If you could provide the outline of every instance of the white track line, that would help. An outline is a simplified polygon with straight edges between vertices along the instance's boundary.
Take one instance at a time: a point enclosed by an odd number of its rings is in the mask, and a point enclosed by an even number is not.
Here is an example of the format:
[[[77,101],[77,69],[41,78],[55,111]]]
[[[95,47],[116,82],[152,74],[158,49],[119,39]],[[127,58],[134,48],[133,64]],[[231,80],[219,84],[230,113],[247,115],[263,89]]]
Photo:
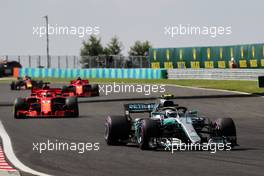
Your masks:
[[[165,84],[167,86],[177,87],[184,88],[192,89],[197,90],[213,91],[223,92],[232,93],[233,93],[245,95],[252,95],[252,93],[243,92],[239,91],[234,91],[221,89],[205,88],[197,87],[185,86],[179,85]],[[259,95],[259,96],[257,97],[264,98],[264,96]],[[264,93],[264,88],[263,91]]]
[[[10,138],[7,133],[1,121],[0,122],[0,137],[1,135],[4,151],[5,154],[8,159],[15,167],[24,172],[34,174],[32,175],[45,176],[52,176],[50,175],[36,171],[26,166],[21,162],[19,160],[15,155],[13,151],[13,150]]]
[[[239,94],[250,95],[251,93],[236,91],[227,90],[221,89],[205,88],[199,87],[185,86],[181,85],[165,84],[167,86],[177,87],[184,88],[192,89],[196,90],[200,90],[213,91],[224,92],[235,93]]]
[[[233,93],[247,95],[251,95],[252,93],[243,92],[239,91],[235,91],[222,89],[212,88],[206,88],[191,86],[186,86],[174,84],[165,84],[159,83],[156,85],[163,85],[173,87],[188,88],[186,89],[200,90],[211,91],[222,92]],[[112,83],[104,83],[96,82],[94,83],[101,84],[114,84]],[[145,85],[147,84],[139,83],[126,83],[129,84],[137,84]],[[264,96],[260,96],[258,97],[264,98]],[[154,83],[148,83],[151,84],[156,84]],[[119,83],[117,84],[121,84],[123,83]],[[126,84],[125,82],[124,84]]]

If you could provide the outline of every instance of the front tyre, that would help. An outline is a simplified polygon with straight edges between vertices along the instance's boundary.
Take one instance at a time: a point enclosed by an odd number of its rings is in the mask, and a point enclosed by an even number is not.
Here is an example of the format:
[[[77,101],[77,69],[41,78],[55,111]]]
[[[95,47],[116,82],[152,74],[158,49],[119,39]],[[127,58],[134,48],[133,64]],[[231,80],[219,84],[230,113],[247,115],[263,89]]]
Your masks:
[[[130,132],[129,124],[128,120],[123,116],[108,116],[106,119],[105,128],[105,132],[104,136],[105,140],[108,145],[112,145],[125,144],[125,141],[128,140],[129,136],[129,130]]]
[[[237,145],[236,129],[235,124],[232,118],[220,118],[215,121],[216,135],[219,137],[226,137],[229,143],[230,141],[232,145],[233,146]]]
[[[80,116],[79,115],[79,110],[77,97],[67,97],[66,100],[65,104],[66,104],[68,110],[72,110],[71,116],[76,117]]]
[[[28,109],[28,105],[26,101],[24,99],[20,98],[16,98],[14,102],[14,112],[13,110],[14,118],[17,119],[21,119],[25,118],[25,116],[21,114],[18,114],[19,110],[26,110]]]
[[[150,144],[151,138],[152,138],[158,137],[159,133],[159,130],[157,121],[149,119],[143,119],[141,123],[140,132],[140,138],[138,139],[139,147],[139,148],[143,150],[147,150],[150,149]]]

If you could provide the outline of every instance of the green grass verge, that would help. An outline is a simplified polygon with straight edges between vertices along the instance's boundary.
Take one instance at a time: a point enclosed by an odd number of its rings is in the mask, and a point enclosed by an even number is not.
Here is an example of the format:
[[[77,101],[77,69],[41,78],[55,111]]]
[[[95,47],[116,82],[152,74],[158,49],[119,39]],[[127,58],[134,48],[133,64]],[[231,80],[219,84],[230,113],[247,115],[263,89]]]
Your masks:
[[[167,84],[178,85],[196,87],[204,88],[219,89],[235,91],[238,91],[250,93],[263,93],[264,89],[258,88],[258,82],[256,81],[251,81],[229,80],[172,80],[158,79],[154,80],[144,79],[96,79],[92,78],[88,80],[92,83],[114,83],[112,82],[121,83],[125,83],[152,84]],[[46,82],[57,83],[63,83],[67,84],[72,79],[52,78],[43,78],[45,79],[41,79]],[[4,82],[5,83],[10,82],[10,80],[0,80],[0,82]]]

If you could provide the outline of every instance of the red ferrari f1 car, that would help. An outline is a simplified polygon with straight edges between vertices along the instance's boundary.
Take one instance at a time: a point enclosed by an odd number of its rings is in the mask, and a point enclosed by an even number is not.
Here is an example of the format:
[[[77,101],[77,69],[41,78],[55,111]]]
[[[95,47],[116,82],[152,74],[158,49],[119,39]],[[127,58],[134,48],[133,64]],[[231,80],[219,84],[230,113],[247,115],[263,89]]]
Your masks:
[[[62,89],[62,93],[67,94],[69,94],[69,96],[86,97],[95,96],[99,96],[99,88],[98,84],[89,84],[89,81],[87,80],[82,80],[80,77],[76,79],[78,80],[72,80],[68,86],[63,86]]]
[[[79,115],[79,111],[77,97],[74,96],[70,97],[66,97],[62,96],[62,93],[60,88],[51,88],[45,84],[43,88],[33,88],[31,92],[31,96],[24,98],[16,98],[15,102],[14,103],[14,117],[18,119],[29,117],[78,117]]]

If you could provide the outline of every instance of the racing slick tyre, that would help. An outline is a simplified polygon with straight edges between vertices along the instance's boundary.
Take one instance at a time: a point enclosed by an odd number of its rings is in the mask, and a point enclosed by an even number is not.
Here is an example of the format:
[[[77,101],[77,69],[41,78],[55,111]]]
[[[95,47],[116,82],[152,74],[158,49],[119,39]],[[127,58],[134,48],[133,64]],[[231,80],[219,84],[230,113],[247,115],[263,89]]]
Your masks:
[[[93,95],[95,96],[99,96],[99,85],[97,84],[93,84],[92,83],[91,88],[94,93]]]
[[[83,88],[84,92],[88,92],[92,91],[91,85],[84,85]]]
[[[159,129],[157,121],[149,119],[143,119],[141,123],[140,136],[138,142],[140,149],[145,150],[150,149],[150,142],[151,138],[153,138],[158,137],[159,133]]]
[[[16,88],[16,84],[15,81],[12,81],[10,85],[10,89],[13,90],[17,89]]]
[[[71,113],[71,116],[76,117],[80,116],[79,115],[79,110],[77,97],[68,97],[67,96],[66,101],[65,103],[68,109],[69,110],[73,110],[73,113]]]
[[[68,86],[64,85],[62,88],[62,93],[63,93],[67,92]]]
[[[28,109],[28,105],[27,103],[24,99],[20,98],[16,98],[14,102],[14,118],[18,119],[22,119],[26,117],[22,115],[18,115],[17,112],[20,110],[26,110]]]
[[[76,90],[76,87],[72,86],[68,86],[68,91],[70,92],[74,92],[75,94]]]
[[[53,99],[52,100],[52,111],[55,112],[61,110],[63,110],[63,105],[65,105],[66,100],[64,98],[58,97]]]
[[[106,119],[105,128],[105,132],[104,136],[105,140],[108,145],[117,145],[121,144],[125,145],[127,143],[125,142],[129,137],[129,130],[130,132],[129,123],[125,116],[108,116]]]
[[[37,89],[38,88],[42,88],[44,83],[43,83],[42,79],[41,81],[37,81],[36,84]]]
[[[38,86],[38,82],[34,80],[31,80],[32,87],[33,87],[37,88]],[[27,87],[27,89],[31,89],[29,88]]]
[[[231,141],[232,146],[237,145],[236,134],[236,128],[234,122],[232,118],[220,118],[216,120],[215,123],[217,136],[222,137],[227,137],[227,139],[228,139],[230,143]]]

